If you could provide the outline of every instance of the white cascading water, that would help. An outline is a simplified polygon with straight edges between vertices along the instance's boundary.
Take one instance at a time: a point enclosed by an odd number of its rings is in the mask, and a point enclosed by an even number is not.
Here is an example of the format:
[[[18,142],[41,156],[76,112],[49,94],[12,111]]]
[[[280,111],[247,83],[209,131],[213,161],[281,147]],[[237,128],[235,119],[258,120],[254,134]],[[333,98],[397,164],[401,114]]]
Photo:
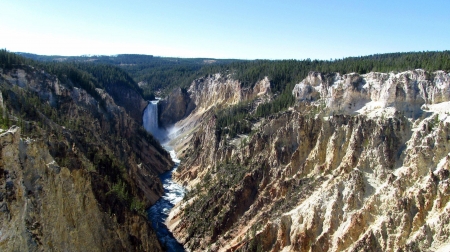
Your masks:
[[[176,157],[176,153],[170,146],[164,145],[162,146],[169,152],[171,157],[175,164],[175,166],[169,171],[164,173],[159,176],[164,188],[164,194],[152,207],[147,210],[149,220],[151,220],[152,225],[156,232],[158,239],[165,250],[178,252],[184,251],[184,249],[173,236],[165,224],[168,214],[175,204],[182,200],[186,190],[180,185],[176,183],[172,180],[172,174],[177,168],[181,161]],[[161,142],[167,141],[167,132],[164,130],[159,128],[158,121],[158,104],[159,100],[150,101],[143,114],[143,124],[144,128]]]
[[[144,111],[143,118],[143,125],[146,130],[156,137],[158,137],[159,130],[158,121],[158,104],[159,100],[149,101],[148,105]]]

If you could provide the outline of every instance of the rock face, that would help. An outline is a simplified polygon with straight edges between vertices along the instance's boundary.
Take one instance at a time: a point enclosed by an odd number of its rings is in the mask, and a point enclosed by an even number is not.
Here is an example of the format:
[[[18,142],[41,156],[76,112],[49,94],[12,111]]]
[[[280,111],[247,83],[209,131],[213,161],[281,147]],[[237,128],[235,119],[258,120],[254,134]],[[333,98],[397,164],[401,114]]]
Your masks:
[[[296,85],[292,93],[300,101],[320,101],[334,113],[367,113],[378,109],[387,108],[392,108],[406,114],[407,116],[417,118],[421,113],[421,105],[438,103],[448,101],[450,97],[450,76],[441,70],[434,73],[427,73],[423,70],[419,69],[412,71],[408,71],[396,74],[392,73],[376,73],[374,72],[362,75],[354,73],[341,75],[337,73],[325,75],[317,72],[311,72],[306,79]]]
[[[159,106],[160,111],[159,115],[160,127],[168,127],[183,119],[191,113],[195,108],[195,103],[191,100],[189,95],[186,90],[180,88],[176,88],[171,92],[166,100],[160,101]]]
[[[180,91],[176,90],[170,95],[166,102],[163,100],[163,108],[161,113],[165,113],[168,118],[169,112],[168,108],[175,108],[181,111],[185,111],[183,117],[173,125],[165,123],[165,127],[170,126],[171,130],[169,134],[173,140],[170,144],[175,147],[177,153],[180,157],[184,157],[186,147],[192,143],[192,137],[202,124],[209,120],[209,117],[214,114],[214,109],[228,107],[242,102],[253,101],[255,109],[258,104],[268,101],[272,98],[270,91],[270,81],[267,76],[250,87],[243,87],[241,82],[233,79],[231,75],[224,75],[219,73],[194,80],[187,91],[189,98]],[[189,108],[195,108],[191,112]],[[184,108],[183,104],[188,104]]]
[[[115,216],[110,216],[107,212],[103,212],[96,199],[93,189],[91,176],[84,170],[70,170],[57,164],[49,152],[44,141],[24,140],[20,139],[20,131],[19,127],[14,127],[0,135],[1,150],[0,179],[0,219],[2,224],[0,228],[0,247],[2,251],[52,251],[77,250],[104,251],[143,250],[152,251],[160,249],[155,236],[148,224],[142,216],[130,214],[124,223],[119,223]]]
[[[109,152],[114,153],[114,156],[126,163],[130,170],[129,174],[141,188],[139,190],[147,199],[147,206],[156,201],[162,195],[163,189],[156,175],[171,168],[173,164],[168,153],[163,150],[156,141],[147,135],[138,122],[128,115],[127,110],[117,105],[115,100],[106,90],[96,89],[102,100],[98,101],[83,89],[61,83],[56,77],[44,72],[40,72],[35,69],[14,69],[4,73],[1,77],[0,82],[9,91],[5,94],[11,102],[11,110],[21,110],[15,105],[27,100],[20,97],[24,95],[14,88],[18,86],[24,90],[31,91],[40,98],[43,104],[50,104],[45,109],[54,111],[51,118],[43,114],[37,119],[52,126],[51,130],[41,133],[50,135],[49,147],[52,154],[56,159],[66,157],[73,157],[71,162],[67,162],[70,169],[89,168],[90,164],[80,164],[79,160],[84,160],[96,155],[103,155]],[[55,137],[55,132],[63,134],[69,140],[63,144],[53,141]],[[58,121],[71,120],[71,124],[61,128]],[[108,173],[112,169],[105,167],[104,173]],[[139,162],[142,168],[137,167]],[[141,121],[141,111],[139,117]],[[138,103],[144,100],[140,99]]]
[[[186,121],[192,121],[186,118],[191,115],[196,115],[204,113],[213,107],[221,107],[233,105],[245,101],[257,98],[261,99],[270,92],[270,80],[266,77],[254,84],[253,87],[243,87],[241,82],[232,78],[231,75],[224,75],[219,73],[194,80],[189,89],[186,91],[180,88],[174,89],[168,97],[160,102],[160,108],[159,119],[162,126],[168,128],[176,123],[179,125],[187,125]]]
[[[194,80],[188,91],[190,94],[191,98],[197,106],[206,109],[210,108],[211,106],[215,106],[236,104],[239,102],[252,99],[265,94],[270,90],[270,82],[267,77],[257,83],[252,87],[243,87],[240,81],[234,79],[229,75],[225,76],[221,73],[210,76]]]
[[[147,107],[147,103],[141,96],[138,92],[125,86],[119,83],[115,83],[117,84],[112,84],[106,85],[105,89],[109,95],[111,95],[114,100],[116,104],[124,108],[127,112],[134,120],[140,124],[142,124],[142,112]]]
[[[190,187],[189,197],[172,211],[168,223],[177,238],[190,250],[235,251],[358,251],[433,251],[449,246],[450,200],[449,193],[450,155],[449,74],[444,72],[436,72],[430,75],[421,70],[395,74],[370,73],[366,75],[327,75],[312,73],[294,89],[293,93],[300,102],[291,110],[262,119],[254,127],[254,133],[248,136],[241,136],[239,145],[215,135],[215,117],[204,113],[203,123],[192,136],[183,166],[178,169],[177,179]],[[206,97],[198,100],[208,101]]]
[[[2,90],[4,112],[9,116],[10,122],[21,126],[22,140],[16,127],[3,135],[4,143],[1,147],[2,157],[0,166],[2,195],[10,195],[9,198],[2,197],[3,213],[0,241],[1,251],[55,251],[73,250],[113,251],[136,250],[157,251],[161,249],[154,232],[142,212],[145,208],[156,202],[163,193],[163,189],[157,175],[171,168],[173,164],[168,153],[142,128],[141,124],[128,114],[127,109],[117,105],[116,101],[107,89],[96,89],[99,98],[95,98],[85,90],[77,87],[74,83],[62,83],[54,76],[34,68],[23,66],[22,68],[1,71],[0,84]],[[122,90],[126,97],[133,97],[133,91]]]

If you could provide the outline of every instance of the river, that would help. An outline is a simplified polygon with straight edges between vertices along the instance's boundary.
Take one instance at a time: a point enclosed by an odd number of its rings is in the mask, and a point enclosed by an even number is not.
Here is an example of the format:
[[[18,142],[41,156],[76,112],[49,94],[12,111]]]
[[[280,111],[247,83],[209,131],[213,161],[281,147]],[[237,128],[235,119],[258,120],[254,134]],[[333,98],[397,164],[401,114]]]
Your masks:
[[[175,151],[171,150],[170,151],[170,147],[164,146],[170,153],[173,161],[176,163],[173,169],[160,175],[160,178],[164,188],[164,195],[151,207],[147,211],[148,215],[148,219],[150,220],[160,242],[164,249],[168,251],[185,251],[181,244],[175,239],[165,224],[165,222],[171,209],[173,208],[175,204],[182,200],[185,193],[185,189],[180,185],[176,183],[172,180],[172,174],[177,168],[180,162],[176,157]]]
[[[177,252],[180,251],[185,251],[183,247],[174,237],[165,224],[165,222],[171,209],[184,197],[185,191],[183,187],[172,180],[172,173],[178,168],[180,161],[177,157],[175,151],[170,146],[164,145],[162,146],[169,152],[171,157],[175,164],[175,166],[169,171],[164,173],[159,176],[164,188],[164,194],[154,205],[147,210],[148,218],[151,222],[153,227],[156,232],[158,239],[165,250]],[[151,133],[161,142],[168,139],[165,131],[158,126],[158,110],[157,106],[159,99],[154,101],[150,101],[143,114],[143,123],[146,130]]]

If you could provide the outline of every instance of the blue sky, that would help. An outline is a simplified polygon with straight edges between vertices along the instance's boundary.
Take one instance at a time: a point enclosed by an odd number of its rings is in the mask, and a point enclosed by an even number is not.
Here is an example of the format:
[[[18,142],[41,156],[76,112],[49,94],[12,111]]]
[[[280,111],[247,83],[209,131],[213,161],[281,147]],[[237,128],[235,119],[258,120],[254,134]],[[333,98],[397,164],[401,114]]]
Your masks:
[[[450,1],[394,1],[367,1],[363,0],[353,1],[266,1],[240,0],[217,1],[195,0],[187,1],[111,0],[107,1],[85,0],[72,1],[0,0],[0,48],[5,48],[10,51],[52,55],[109,55],[125,53],[150,54],[160,56],[259,59],[325,59],[393,52],[450,50]]]

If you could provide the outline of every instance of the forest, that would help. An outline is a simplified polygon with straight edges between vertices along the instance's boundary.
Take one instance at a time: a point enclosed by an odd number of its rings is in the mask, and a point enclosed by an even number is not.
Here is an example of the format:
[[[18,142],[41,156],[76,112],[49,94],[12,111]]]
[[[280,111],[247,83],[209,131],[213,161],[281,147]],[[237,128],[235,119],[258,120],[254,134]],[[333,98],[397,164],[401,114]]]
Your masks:
[[[216,112],[219,133],[234,136],[241,133],[248,133],[250,121],[282,111],[294,104],[294,97],[290,94],[294,86],[307,76],[310,71],[316,71],[324,73],[338,72],[342,74],[354,72],[361,74],[372,72],[397,72],[421,68],[427,71],[434,71],[439,70],[450,71],[450,51],[413,52],[380,54],[331,60],[260,60],[210,59],[194,58],[190,59],[180,58],[168,58],[149,55],[125,54],[113,56],[81,56],[75,57],[53,56],[44,56],[22,53],[24,57],[1,50],[0,55],[0,66],[7,69],[15,64],[22,64],[37,65],[64,80],[66,78],[72,79],[95,97],[95,88],[102,88],[106,82],[121,85],[126,85],[136,90],[146,99],[153,99],[155,95],[160,96],[165,96],[176,87],[188,88],[194,79],[216,73],[222,73],[240,81],[243,87],[252,87],[258,81],[267,76],[270,80],[271,89],[274,99],[268,103],[260,105],[253,114],[249,115],[250,108],[244,104],[240,104],[235,107]],[[33,61],[25,57],[37,60]],[[138,86],[139,81],[143,83]]]
[[[310,71],[315,71],[325,73],[331,73],[338,72],[342,74],[355,72],[360,74],[364,74],[370,72],[398,72],[420,68],[430,72],[439,70],[450,71],[450,51],[445,51],[441,52],[421,52],[378,54],[361,57],[352,57],[341,59],[326,61],[305,59],[307,60],[281,60],[277,61],[263,60],[235,62],[225,65],[217,65],[205,66],[202,70],[203,73],[231,73],[234,78],[241,81],[241,85],[253,87],[256,82],[267,76],[270,78],[271,90],[275,97],[271,102],[260,105],[252,116],[249,113],[250,109],[244,109],[242,104],[236,105],[235,107],[226,109],[216,114],[218,121],[217,128],[218,134],[227,134],[231,137],[249,132],[246,122],[282,111],[293,105],[295,100],[291,93],[294,86],[306,77]]]
[[[99,188],[96,192],[106,202],[105,211],[118,215],[122,215],[121,206],[145,216],[145,205],[142,197],[136,193],[136,186],[128,174],[130,154],[132,159],[141,160],[144,154],[139,152],[129,153],[124,153],[124,149],[131,148],[141,149],[136,146],[144,142],[151,145],[160,153],[167,153],[153,137],[145,131],[143,127],[133,121],[128,124],[129,130],[135,133],[128,137],[124,131],[117,128],[119,118],[106,109],[105,102],[96,89],[105,88],[110,85],[125,85],[127,89],[140,90],[132,78],[122,69],[114,65],[73,62],[40,62],[0,49],[0,87],[2,102],[0,109],[0,128],[5,130],[14,125],[19,126],[23,138],[32,138],[47,143],[50,153],[57,163],[71,170],[84,169],[94,176]],[[84,89],[93,96],[100,106],[88,106],[82,103],[78,104],[64,95],[58,97],[51,101],[46,96],[42,97],[34,90],[23,88],[18,85],[9,85],[2,74],[12,76],[16,74],[15,69],[23,70],[31,76],[37,76],[35,81],[44,81],[54,82],[57,75],[58,80],[65,88],[72,89],[76,87]]]
[[[56,60],[56,56],[43,56],[33,59],[27,58],[25,54],[15,54],[3,49],[0,53],[0,74],[15,68],[34,69],[56,75],[61,82],[84,89],[94,97],[102,108],[104,100],[100,98],[97,88],[101,89],[111,85],[122,85],[137,92],[148,99],[152,99],[155,93],[164,94],[169,92],[175,87],[187,88],[194,79],[219,72],[240,80],[242,87],[250,87],[267,75],[270,80],[272,100],[255,108],[251,100],[226,108],[216,110],[216,134],[220,137],[234,138],[239,134],[251,134],[251,126],[259,119],[285,110],[294,104],[295,100],[291,93],[294,86],[307,76],[310,71],[349,73],[354,72],[362,74],[373,71],[386,72],[407,70],[421,68],[429,72],[439,70],[450,71],[450,51],[436,52],[419,52],[382,54],[325,61],[315,60],[259,60],[247,61],[241,60],[205,61],[205,59],[176,59],[137,55],[128,55],[113,57],[96,57],[100,60],[89,61],[89,57],[80,57],[64,61]],[[1,113],[0,123],[3,128],[7,128],[13,124],[18,124],[23,130],[24,136],[33,136],[47,131],[52,132],[59,140],[64,137],[65,131],[60,128],[52,126],[56,123],[71,131],[83,147],[82,151],[100,171],[107,170],[116,191],[125,198],[123,182],[127,180],[126,176],[114,176],[123,173],[124,163],[110,155],[105,155],[103,149],[94,141],[87,140],[95,134],[87,127],[93,118],[102,117],[94,112],[88,117],[80,117],[74,120],[64,113],[62,108],[41,102],[37,95],[17,89],[2,89],[3,98],[8,110],[15,111],[14,122],[9,113]],[[69,167],[80,164],[65,156],[65,152],[53,150],[57,161]],[[139,127],[139,135],[155,146],[159,146],[154,139]],[[148,85],[138,86],[138,81],[144,81]],[[117,134],[114,130],[110,127],[110,133]],[[128,206],[135,204],[129,200]],[[120,137],[113,139],[120,142]],[[101,167],[111,167],[106,170]]]
[[[176,87],[181,87],[185,88],[189,86],[194,79],[198,76],[201,69],[206,65],[225,64],[236,61],[231,59],[230,60],[199,58],[182,58],[160,57],[150,55],[132,54],[121,54],[113,56],[52,56],[38,55],[27,53],[20,53],[19,55],[41,62],[50,63],[70,63],[78,65],[112,65],[122,68],[137,83],[142,82],[146,84],[140,86],[143,97],[148,100],[154,99],[155,94],[159,96],[167,95],[170,91]]]

